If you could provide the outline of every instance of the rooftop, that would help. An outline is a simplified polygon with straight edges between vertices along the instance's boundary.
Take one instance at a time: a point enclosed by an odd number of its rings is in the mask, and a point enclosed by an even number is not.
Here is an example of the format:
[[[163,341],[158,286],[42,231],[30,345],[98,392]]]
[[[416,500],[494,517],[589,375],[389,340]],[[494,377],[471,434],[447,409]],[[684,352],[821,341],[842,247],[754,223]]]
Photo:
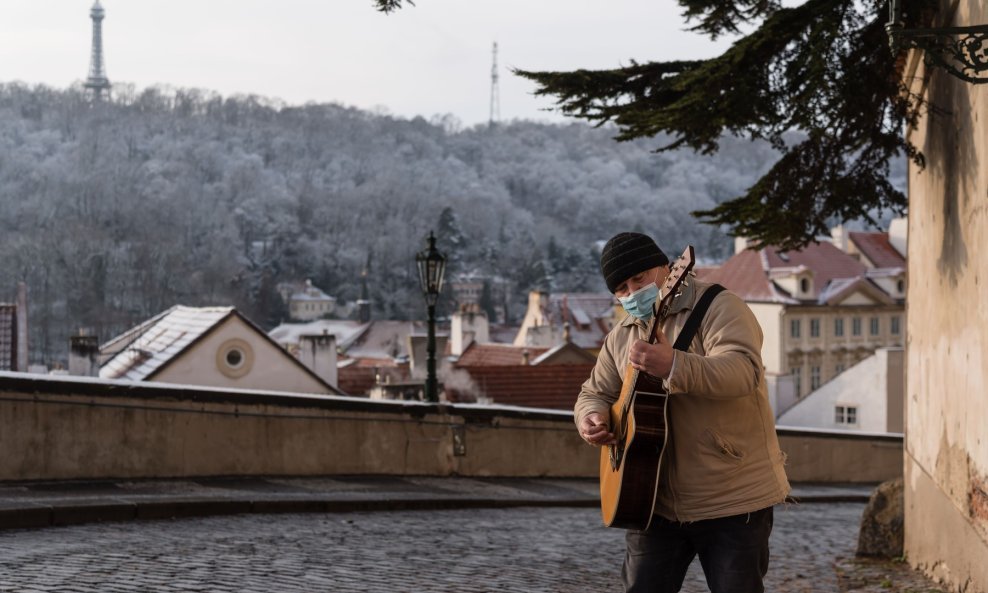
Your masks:
[[[110,340],[100,348],[101,359],[105,361],[100,368],[100,377],[108,379],[123,379],[139,381],[147,378],[219,323],[234,313],[234,307],[197,307],[175,306]]]

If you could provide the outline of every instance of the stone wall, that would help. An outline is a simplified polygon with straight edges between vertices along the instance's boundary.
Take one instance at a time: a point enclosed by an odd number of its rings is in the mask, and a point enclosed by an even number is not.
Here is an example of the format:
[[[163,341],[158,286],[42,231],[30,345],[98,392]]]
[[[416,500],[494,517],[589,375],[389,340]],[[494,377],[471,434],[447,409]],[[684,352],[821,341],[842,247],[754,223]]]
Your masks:
[[[232,390],[8,373],[0,375],[0,481],[180,477],[237,475],[290,476],[348,474],[596,477],[599,452],[585,445],[577,436],[570,412],[481,405],[447,405],[369,400],[357,398]],[[902,438],[781,428],[779,432],[792,481],[877,483],[901,474]]]

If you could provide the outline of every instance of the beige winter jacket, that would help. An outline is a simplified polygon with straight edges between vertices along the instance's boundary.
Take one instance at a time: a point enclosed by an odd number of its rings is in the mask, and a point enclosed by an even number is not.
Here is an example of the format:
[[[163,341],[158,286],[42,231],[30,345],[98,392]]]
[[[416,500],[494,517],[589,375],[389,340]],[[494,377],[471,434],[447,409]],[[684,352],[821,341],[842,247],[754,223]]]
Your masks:
[[[762,331],[752,312],[740,298],[726,290],[714,298],[687,352],[677,352],[671,375],[665,383],[670,396],[667,404],[669,434],[660,471],[660,486],[654,512],[669,519],[687,522],[751,512],[783,501],[790,490],[768,400],[761,357]],[[608,333],[590,377],[584,384],[574,409],[577,426],[586,414],[596,411],[608,417],[610,405],[619,397],[630,344],[637,339],[647,339],[647,324],[630,316]],[[672,344],[708,284],[693,279],[674,300],[661,328]]]

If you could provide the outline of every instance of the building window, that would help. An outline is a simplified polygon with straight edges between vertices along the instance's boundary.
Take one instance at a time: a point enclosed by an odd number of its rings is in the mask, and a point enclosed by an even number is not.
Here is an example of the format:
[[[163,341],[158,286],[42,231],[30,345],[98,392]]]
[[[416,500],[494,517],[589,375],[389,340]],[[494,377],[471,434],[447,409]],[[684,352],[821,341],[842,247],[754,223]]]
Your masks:
[[[795,338],[799,338],[801,333],[801,321],[798,319],[792,319],[790,325],[790,333],[791,337]]]
[[[801,367],[792,367],[790,371],[793,378],[794,392],[798,398],[801,394]]]
[[[835,408],[835,422],[839,425],[857,425],[857,406],[849,406],[837,405]]]
[[[800,280],[800,289],[802,293],[808,293],[810,290],[810,282],[808,279],[804,278]]]
[[[835,366],[835,374],[839,375],[841,373],[845,370],[845,365],[842,363],[840,363]]]
[[[820,336],[820,320],[816,318],[810,320],[810,336],[815,338]]]
[[[821,366],[812,366],[810,370],[810,386],[811,390],[815,390],[819,388],[821,383]]]
[[[222,343],[216,353],[216,366],[222,374],[232,379],[236,379],[247,375],[251,370],[254,358],[254,354],[250,344],[240,338],[234,338]]]
[[[834,335],[841,338],[844,334],[844,318],[836,318],[834,321]]]
[[[225,358],[228,366],[234,369],[239,368],[244,361],[245,355],[240,349],[232,348],[226,352]]]
[[[897,289],[900,294],[904,292],[905,288],[905,285],[903,280],[898,280],[897,285]]]
[[[890,333],[893,335],[900,335],[900,317],[896,315],[896,316],[891,317],[890,322]]]
[[[860,336],[862,333],[862,323],[860,317],[853,317],[852,320],[852,336]]]
[[[879,317],[870,317],[870,335],[875,336],[879,335]]]

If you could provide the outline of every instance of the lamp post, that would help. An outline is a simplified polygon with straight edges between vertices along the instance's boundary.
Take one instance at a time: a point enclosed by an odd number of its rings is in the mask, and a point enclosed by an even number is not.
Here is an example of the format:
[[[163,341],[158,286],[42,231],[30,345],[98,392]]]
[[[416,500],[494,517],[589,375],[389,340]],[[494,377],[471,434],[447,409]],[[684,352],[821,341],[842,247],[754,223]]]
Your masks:
[[[418,270],[421,287],[428,307],[427,376],[425,386],[425,397],[427,401],[438,402],[438,386],[436,372],[435,307],[443,285],[446,262],[446,257],[436,249],[435,244],[436,238],[431,230],[428,239],[428,247],[416,255],[416,263]]]

